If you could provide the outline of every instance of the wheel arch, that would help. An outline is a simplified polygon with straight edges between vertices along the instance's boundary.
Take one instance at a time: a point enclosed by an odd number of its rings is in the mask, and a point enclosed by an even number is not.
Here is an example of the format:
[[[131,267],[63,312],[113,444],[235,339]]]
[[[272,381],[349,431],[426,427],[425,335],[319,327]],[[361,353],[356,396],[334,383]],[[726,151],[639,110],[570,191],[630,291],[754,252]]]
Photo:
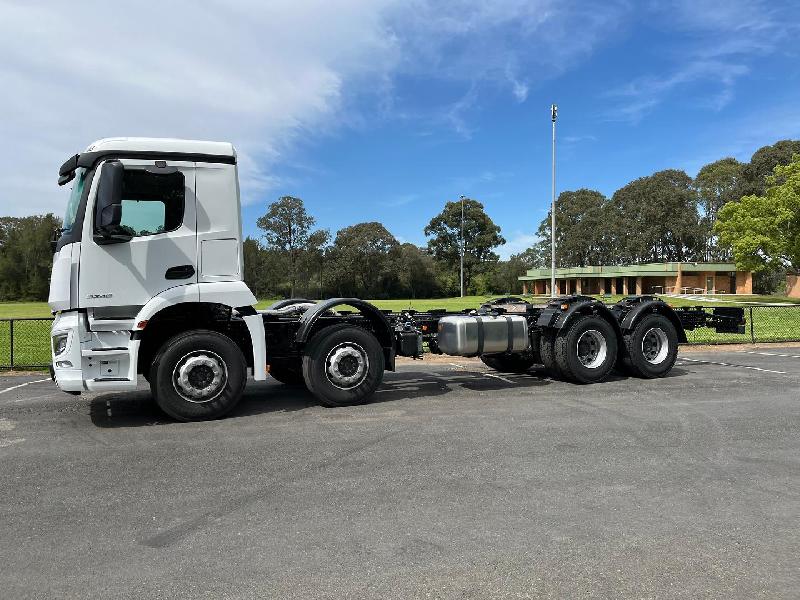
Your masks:
[[[659,314],[665,316],[675,327],[678,339],[678,343],[687,343],[687,337],[685,331],[679,318],[673,309],[667,304],[661,300],[654,299],[643,302],[628,312],[619,325],[622,331],[626,333],[633,331],[642,319],[651,314]]]
[[[187,301],[163,305],[156,311],[149,314],[146,320],[137,318],[136,325],[138,329],[132,332],[132,338],[141,340],[137,369],[138,373],[145,373],[153,359],[167,340],[180,333],[201,329],[214,331],[230,338],[241,350],[248,366],[252,367],[254,362],[254,348],[249,328],[234,307],[222,303]]]
[[[333,298],[318,303],[304,312],[300,318],[299,326],[294,339],[298,345],[305,345],[309,340],[314,332],[314,328],[321,316],[334,307],[347,305],[357,309],[369,321],[372,326],[374,334],[383,348],[386,361],[386,368],[393,371],[395,352],[392,328],[387,318],[378,308],[366,301],[355,298]]]
[[[610,323],[618,338],[618,342],[622,340],[622,332],[620,324],[611,311],[604,303],[594,299],[586,299],[572,302],[569,303],[569,307],[565,310],[556,318],[552,328],[558,330],[563,329],[572,323],[580,316],[584,316],[595,315]]]

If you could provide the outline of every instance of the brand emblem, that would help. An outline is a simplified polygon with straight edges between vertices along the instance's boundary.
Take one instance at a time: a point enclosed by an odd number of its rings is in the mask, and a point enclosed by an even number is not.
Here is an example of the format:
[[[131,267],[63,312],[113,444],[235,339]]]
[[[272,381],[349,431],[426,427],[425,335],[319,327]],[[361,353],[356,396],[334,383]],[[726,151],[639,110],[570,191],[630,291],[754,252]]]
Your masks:
[[[87,299],[101,299],[112,298],[114,294],[110,293],[106,293],[104,294],[87,294]]]

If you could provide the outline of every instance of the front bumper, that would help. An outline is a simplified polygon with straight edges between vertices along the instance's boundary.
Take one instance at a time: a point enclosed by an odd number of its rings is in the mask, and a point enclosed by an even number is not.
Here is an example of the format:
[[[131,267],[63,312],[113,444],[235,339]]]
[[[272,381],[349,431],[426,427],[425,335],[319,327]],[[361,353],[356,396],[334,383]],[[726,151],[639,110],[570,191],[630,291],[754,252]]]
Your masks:
[[[90,331],[85,314],[78,312],[70,312],[57,315],[52,325],[51,336],[67,334],[68,338],[64,351],[55,356],[51,343],[52,366],[54,379],[61,390],[72,393],[87,391],[121,391],[135,388],[137,379],[136,374],[139,340],[130,340],[130,331]]]

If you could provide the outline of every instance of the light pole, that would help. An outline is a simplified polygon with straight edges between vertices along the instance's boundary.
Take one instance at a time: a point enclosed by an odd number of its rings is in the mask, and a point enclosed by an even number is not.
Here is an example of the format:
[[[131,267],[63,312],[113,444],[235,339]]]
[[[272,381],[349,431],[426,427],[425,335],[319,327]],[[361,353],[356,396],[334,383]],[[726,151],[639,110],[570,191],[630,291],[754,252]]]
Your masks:
[[[551,211],[551,297],[556,297],[556,291],[556,217],[555,213],[556,191],[556,182],[555,178],[556,168],[556,125],[558,106],[552,103],[551,108],[552,134],[552,188]]]
[[[465,249],[464,226],[464,205],[465,195],[460,195],[461,207],[461,236],[460,269],[460,294],[463,299],[464,296],[464,255]]]

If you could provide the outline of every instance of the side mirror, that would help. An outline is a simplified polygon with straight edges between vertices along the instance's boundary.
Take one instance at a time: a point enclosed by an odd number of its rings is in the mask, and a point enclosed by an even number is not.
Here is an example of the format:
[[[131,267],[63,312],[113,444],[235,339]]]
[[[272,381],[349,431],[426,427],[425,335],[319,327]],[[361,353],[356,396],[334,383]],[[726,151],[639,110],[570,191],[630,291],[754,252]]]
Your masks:
[[[121,203],[124,172],[124,168],[121,162],[116,159],[105,163],[102,168],[95,201],[94,238],[97,243],[104,244],[124,242],[130,240],[132,236],[121,227],[122,209]]]

